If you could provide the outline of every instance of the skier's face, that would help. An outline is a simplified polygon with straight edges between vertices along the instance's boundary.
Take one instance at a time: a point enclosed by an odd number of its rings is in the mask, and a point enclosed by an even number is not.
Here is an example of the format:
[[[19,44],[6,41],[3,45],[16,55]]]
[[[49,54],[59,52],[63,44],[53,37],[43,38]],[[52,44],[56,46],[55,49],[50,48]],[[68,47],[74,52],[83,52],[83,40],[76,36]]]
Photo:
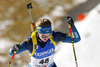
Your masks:
[[[51,34],[52,33],[47,33],[49,34],[39,34],[40,39],[45,42],[50,38]]]

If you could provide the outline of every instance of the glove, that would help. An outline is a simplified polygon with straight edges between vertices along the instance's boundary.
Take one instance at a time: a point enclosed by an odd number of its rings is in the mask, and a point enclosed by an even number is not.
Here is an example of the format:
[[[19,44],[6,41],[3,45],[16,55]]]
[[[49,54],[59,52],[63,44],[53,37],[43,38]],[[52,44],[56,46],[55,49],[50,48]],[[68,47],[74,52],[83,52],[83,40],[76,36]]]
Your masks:
[[[15,50],[17,53],[20,49],[20,45],[19,44],[15,44],[12,48],[12,52],[13,54]]]
[[[74,21],[73,21],[72,17],[68,16],[66,16],[67,23],[71,25],[71,26],[74,25]]]

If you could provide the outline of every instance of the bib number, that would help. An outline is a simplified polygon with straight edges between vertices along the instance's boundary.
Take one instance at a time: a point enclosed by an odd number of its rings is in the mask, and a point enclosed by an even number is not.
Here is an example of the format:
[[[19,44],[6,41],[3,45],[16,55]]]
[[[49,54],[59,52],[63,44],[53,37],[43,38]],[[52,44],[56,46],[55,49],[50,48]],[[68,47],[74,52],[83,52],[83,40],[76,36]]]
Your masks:
[[[49,62],[49,58],[45,58],[47,59],[43,59],[38,63],[42,64],[47,63]]]

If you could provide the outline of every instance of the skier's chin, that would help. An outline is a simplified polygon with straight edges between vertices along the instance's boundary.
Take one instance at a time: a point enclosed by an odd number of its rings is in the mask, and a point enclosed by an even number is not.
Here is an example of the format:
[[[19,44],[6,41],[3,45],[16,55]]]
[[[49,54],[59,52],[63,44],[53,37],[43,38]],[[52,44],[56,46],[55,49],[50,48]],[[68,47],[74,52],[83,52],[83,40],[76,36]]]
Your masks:
[[[49,39],[41,39],[45,42]]]

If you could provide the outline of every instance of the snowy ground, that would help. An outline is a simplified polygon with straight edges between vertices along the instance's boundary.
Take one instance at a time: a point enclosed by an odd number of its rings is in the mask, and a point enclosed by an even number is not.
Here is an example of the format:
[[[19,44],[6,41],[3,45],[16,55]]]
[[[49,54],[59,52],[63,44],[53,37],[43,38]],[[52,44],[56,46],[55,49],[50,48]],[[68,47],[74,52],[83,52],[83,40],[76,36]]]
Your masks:
[[[100,57],[100,53],[99,50],[100,52],[99,39],[100,35],[98,34],[100,33],[99,28],[100,22],[99,24],[100,18],[100,3],[97,7],[90,11],[86,18],[82,21],[81,22],[77,21],[76,22],[75,26],[76,26],[79,32],[81,37],[81,41],[75,44],[77,58],[79,67],[100,67],[100,59],[99,61]],[[72,45],[67,43],[60,43],[59,46],[57,46],[58,49],[56,50],[60,50],[55,54],[54,59],[58,67],[75,67],[75,63],[72,47]],[[5,50],[6,49],[10,47],[12,46],[10,45],[14,43],[8,40],[10,39],[0,39],[0,53],[4,53],[9,51]],[[4,56],[5,57],[0,56],[0,62],[5,63],[8,59],[8,58]],[[5,25],[9,22],[5,21],[6,24],[3,24],[3,26],[5,26],[6,27],[2,27],[2,23],[1,25],[0,23],[0,31],[2,28],[2,30],[7,28],[7,25]],[[56,7],[55,9],[61,8],[60,7],[62,6],[57,7],[59,8]],[[54,11],[50,13],[52,14],[50,15],[52,15],[53,12],[56,12]],[[85,1],[87,0],[83,0],[81,1]],[[62,12],[62,10],[59,11]],[[24,65],[23,67],[25,67]]]
[[[86,18],[82,21],[81,22],[77,21],[76,22],[75,26],[76,26],[79,32],[81,37],[81,41],[80,42],[75,44],[77,59],[78,59],[78,63],[79,67],[100,67],[100,43],[99,45],[100,38],[99,40],[100,36],[100,30],[99,32],[100,26],[99,28],[100,24],[100,3],[97,7],[90,11]],[[56,53],[54,58],[56,63],[58,66],[59,67],[75,67],[75,64],[73,52],[71,44],[64,43],[60,43],[60,47],[59,45],[60,48],[58,52]]]

